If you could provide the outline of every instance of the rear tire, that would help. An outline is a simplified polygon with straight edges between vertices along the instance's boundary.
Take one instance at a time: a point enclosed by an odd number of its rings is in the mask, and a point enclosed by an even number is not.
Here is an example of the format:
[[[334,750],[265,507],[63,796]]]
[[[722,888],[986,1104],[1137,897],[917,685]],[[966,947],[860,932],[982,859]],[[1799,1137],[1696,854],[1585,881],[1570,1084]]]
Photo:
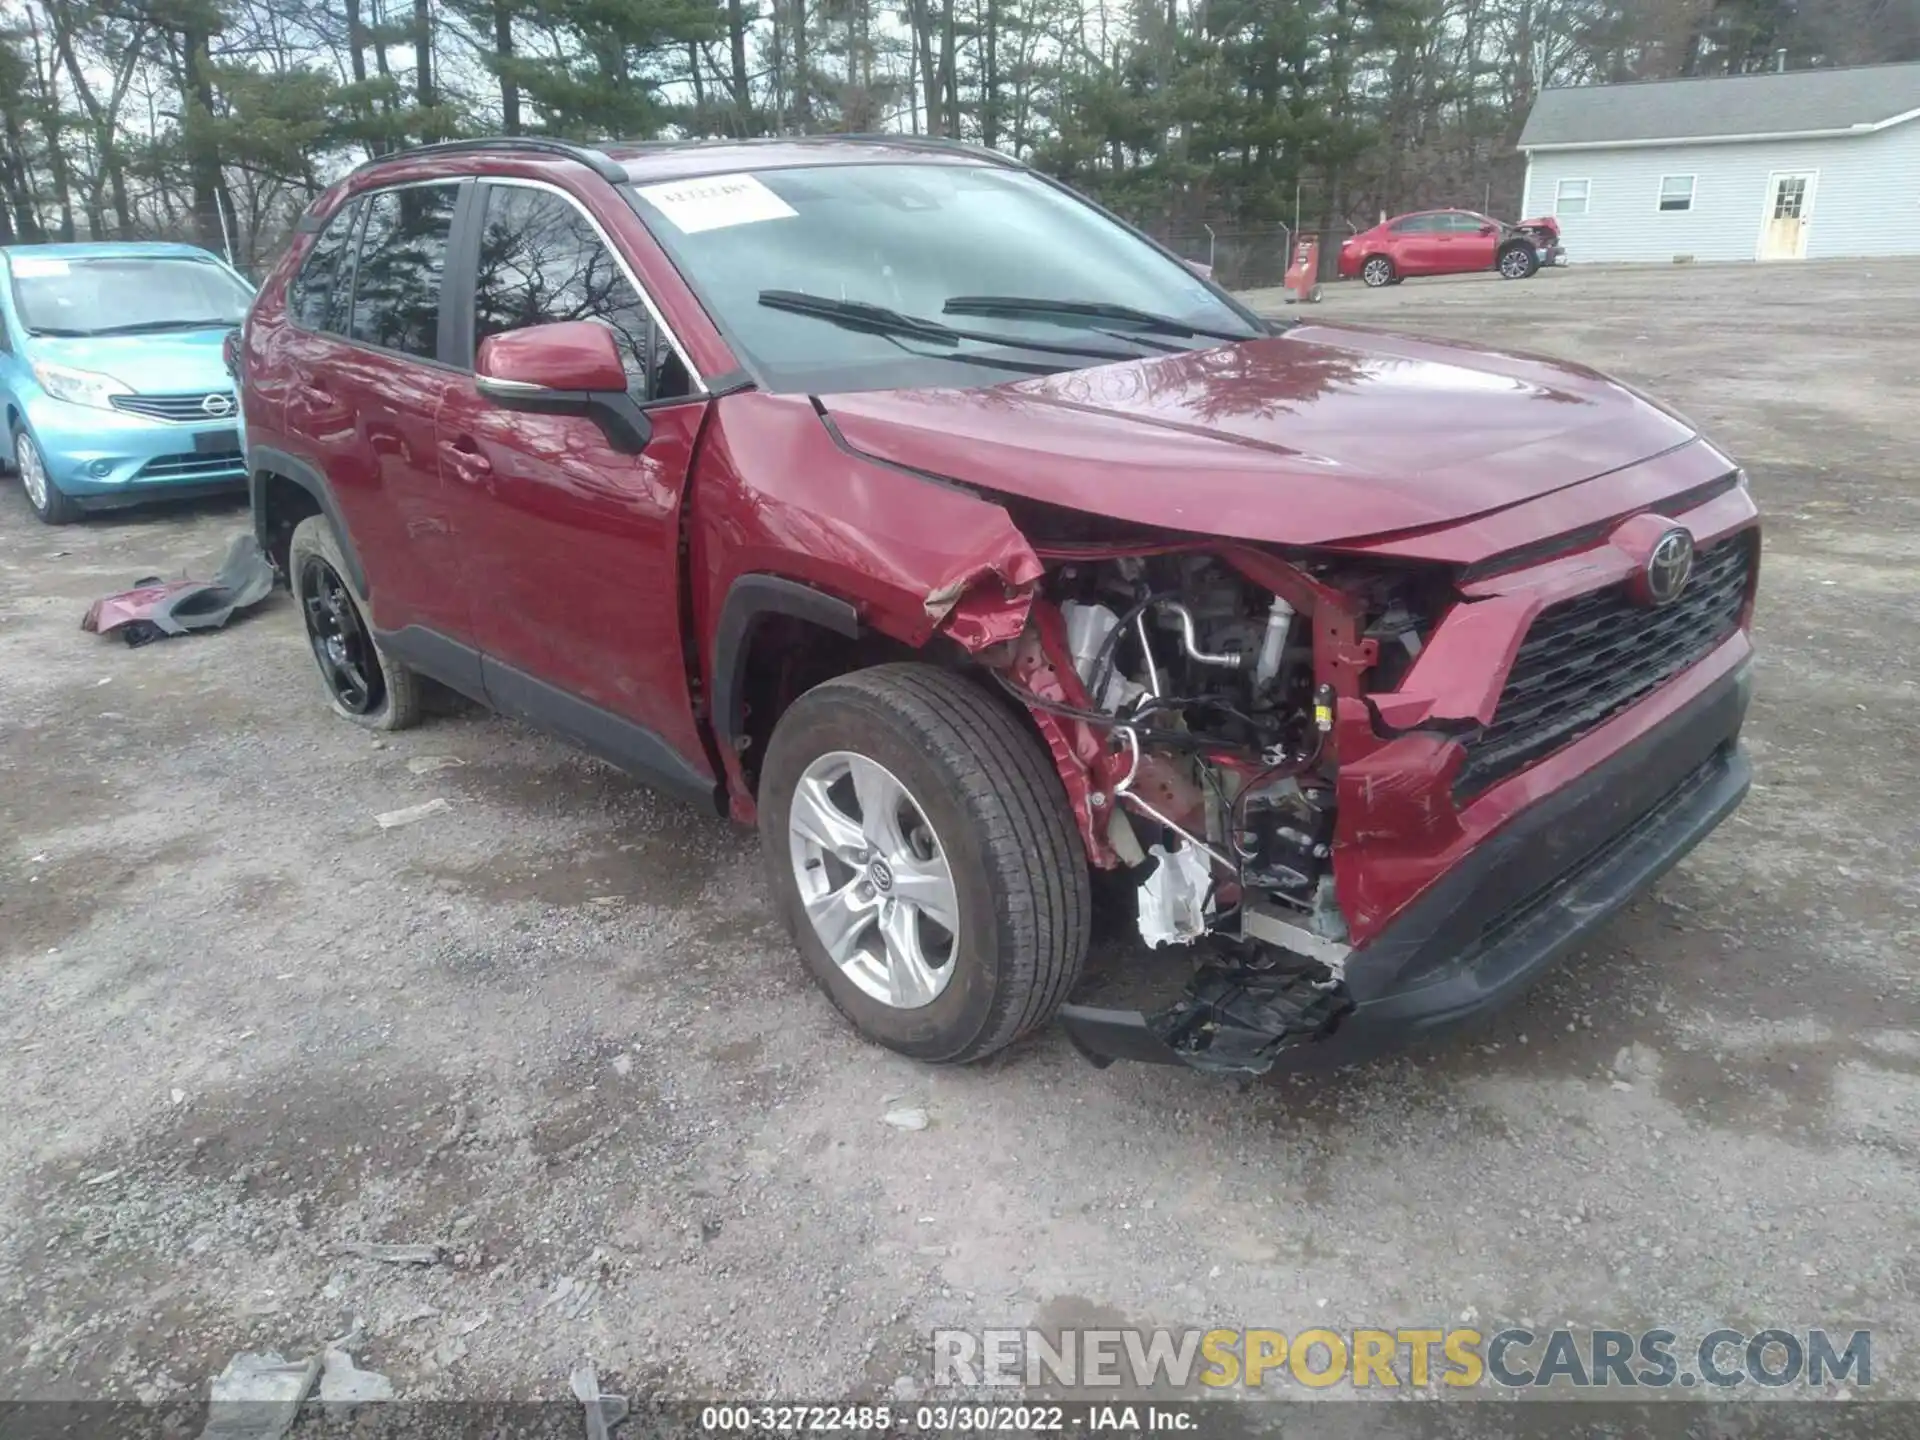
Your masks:
[[[800,697],[779,721],[768,748],[759,791],[761,844],[772,894],[811,975],[861,1034],[896,1052],[930,1063],[965,1063],[996,1053],[1050,1020],[1078,977],[1087,947],[1091,908],[1089,868],[1061,784],[1046,751],[1007,706],[959,676],[920,663],[879,666],[826,682]],[[947,880],[944,892],[925,890],[930,872]],[[908,897],[938,893],[931,910]]]
[[[1516,280],[1531,278],[1540,268],[1538,253],[1532,244],[1525,242],[1516,242],[1508,245],[1500,253],[1497,259],[1497,269],[1503,279]]]
[[[1388,256],[1371,256],[1364,261],[1361,268],[1361,277],[1367,288],[1380,288],[1397,282],[1398,276],[1394,263]]]
[[[31,509],[41,522],[50,525],[64,525],[77,520],[81,514],[79,506],[57,486],[46,469],[43,455],[33,438],[22,427],[13,428],[11,449],[14,470],[19,475]]]
[[[409,668],[386,653],[374,638],[367,603],[354,584],[337,538],[327,518],[318,514],[302,520],[292,532],[286,571],[332,710],[344,719],[373,730],[392,731],[413,727],[420,718],[420,680]]]

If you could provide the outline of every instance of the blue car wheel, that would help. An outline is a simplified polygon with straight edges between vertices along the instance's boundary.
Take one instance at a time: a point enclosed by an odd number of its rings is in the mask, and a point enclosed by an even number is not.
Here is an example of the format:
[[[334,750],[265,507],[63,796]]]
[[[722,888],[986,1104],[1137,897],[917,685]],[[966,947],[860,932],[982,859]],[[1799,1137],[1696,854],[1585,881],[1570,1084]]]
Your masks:
[[[14,465],[35,515],[45,524],[55,525],[68,523],[79,517],[78,507],[51,479],[40,450],[33,438],[23,429],[16,429],[13,438]]]

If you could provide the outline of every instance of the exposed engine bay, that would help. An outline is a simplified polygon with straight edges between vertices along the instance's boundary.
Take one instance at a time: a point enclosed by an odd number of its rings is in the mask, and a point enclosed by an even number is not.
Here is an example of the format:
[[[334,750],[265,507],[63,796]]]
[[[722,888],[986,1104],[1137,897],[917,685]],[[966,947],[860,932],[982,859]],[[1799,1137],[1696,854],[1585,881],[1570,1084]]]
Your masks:
[[[1139,936],[1148,947],[1193,946],[1201,967],[1182,1000],[1146,1020],[1157,1040],[1200,1069],[1264,1070],[1279,1050],[1328,1032],[1351,1006],[1344,988],[1348,930],[1336,899],[1333,872],[1336,800],[1330,744],[1336,693],[1316,669],[1312,596],[1333,590],[1299,571],[1294,599],[1264,587],[1213,553],[1180,550],[1067,561],[1050,568],[1029,629],[999,682],[1030,708],[1059,757],[1065,744],[1088,769],[1087,807],[1106,846],[1093,848],[1095,863],[1135,876]],[[1369,615],[1367,657],[1388,684],[1420,654],[1420,624],[1407,600],[1373,582],[1353,596],[1351,577],[1341,577],[1341,593]]]

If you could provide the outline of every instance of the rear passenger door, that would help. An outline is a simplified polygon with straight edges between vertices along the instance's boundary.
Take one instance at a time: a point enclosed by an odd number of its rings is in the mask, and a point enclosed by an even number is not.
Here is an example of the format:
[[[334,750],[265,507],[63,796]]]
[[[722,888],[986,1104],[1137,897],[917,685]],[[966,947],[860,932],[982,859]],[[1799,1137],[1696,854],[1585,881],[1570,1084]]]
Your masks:
[[[1432,273],[1438,260],[1435,229],[1439,217],[1420,215],[1406,218],[1393,224],[1391,248],[1397,271],[1403,275],[1422,275]]]
[[[326,226],[290,292],[289,376],[284,430],[301,441],[325,476],[365,573],[372,622],[407,660],[421,660],[431,672],[441,640],[471,644],[472,622],[459,553],[452,540],[436,448],[435,418],[449,391],[465,379],[449,359],[443,291],[455,214],[472,182],[440,181],[391,187],[363,194]],[[454,673],[444,677],[470,687],[474,677]]]
[[[694,721],[682,632],[680,508],[706,400],[611,241],[576,197],[532,180],[487,179],[479,185],[462,238],[462,320],[469,332],[464,364],[490,335],[557,321],[595,321],[611,328],[628,370],[632,394],[651,419],[652,435],[641,454],[621,454],[590,417],[506,410],[480,394],[467,376],[449,391],[438,422],[439,451],[457,538],[473,583],[487,697],[498,708],[567,735],[617,763],[693,789],[713,780]]]

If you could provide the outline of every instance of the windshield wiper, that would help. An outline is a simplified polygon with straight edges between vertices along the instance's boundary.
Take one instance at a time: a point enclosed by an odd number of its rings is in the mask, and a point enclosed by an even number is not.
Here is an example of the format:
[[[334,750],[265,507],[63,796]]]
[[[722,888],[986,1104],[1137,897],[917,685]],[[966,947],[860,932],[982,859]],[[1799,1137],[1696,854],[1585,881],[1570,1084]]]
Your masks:
[[[762,290],[758,298],[760,305],[825,320],[845,328],[882,336],[903,336],[941,344],[955,344],[964,340],[1049,353],[1118,361],[1140,359],[1137,354],[1102,347],[1044,342],[1019,336],[962,329],[867,302],[833,299],[787,290]]]
[[[1254,335],[1195,325],[1167,316],[1121,304],[1105,302],[1045,299],[1034,297],[984,295],[951,297],[942,307],[945,314],[999,317],[1083,319],[1132,324],[1147,332],[1172,336],[1201,336],[1223,340],[1246,340]]]
[[[238,322],[216,318],[185,318],[181,319],[159,320],[112,326],[88,333],[103,335],[120,335],[181,329],[232,328]]]
[[[100,332],[87,329],[69,328],[45,326],[27,326],[27,334],[32,337],[78,338],[91,336]]]

